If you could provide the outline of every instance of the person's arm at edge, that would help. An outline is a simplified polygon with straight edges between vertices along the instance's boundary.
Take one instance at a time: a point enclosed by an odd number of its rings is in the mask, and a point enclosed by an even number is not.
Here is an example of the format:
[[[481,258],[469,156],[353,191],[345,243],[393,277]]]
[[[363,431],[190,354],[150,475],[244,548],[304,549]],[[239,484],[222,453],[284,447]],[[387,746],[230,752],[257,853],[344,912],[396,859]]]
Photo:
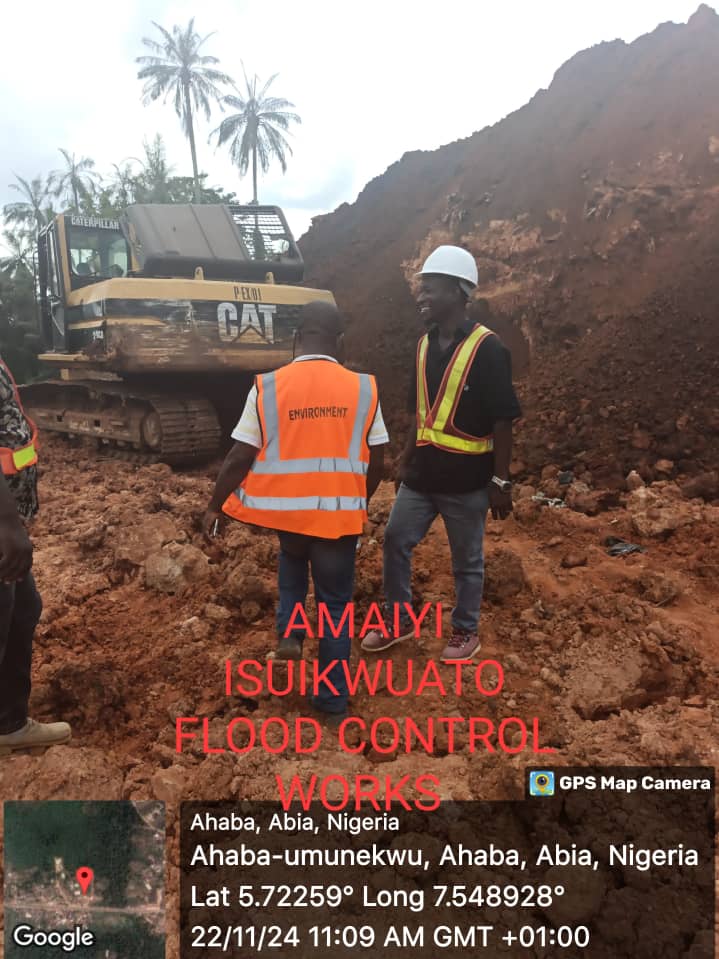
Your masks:
[[[222,511],[222,506],[230,494],[237,489],[244,479],[252,466],[258,452],[257,448],[246,443],[237,441],[228,453],[219,472],[213,493],[202,521],[202,531],[206,539],[211,540],[210,533],[213,524],[217,519],[224,523],[224,515]]]
[[[497,420],[494,425],[494,474],[500,479],[508,480],[512,447],[512,420]],[[512,511],[512,502],[511,493],[503,493],[496,484],[489,482],[489,501],[493,519],[505,519]]]
[[[512,444],[512,420],[499,420],[495,422],[493,431],[494,439],[494,475],[501,479],[509,480],[509,473],[511,460]]]
[[[16,504],[5,479],[4,475],[0,472],[0,581],[13,582],[23,579],[29,572],[32,566],[33,547],[24,525],[18,513]]]
[[[413,455],[416,447],[416,440],[417,428],[413,418],[408,430],[406,443],[399,456],[397,463],[395,482],[395,491],[399,486],[404,480]]]
[[[406,409],[409,419],[406,442],[396,462],[395,481],[395,491],[398,491],[400,484],[405,481],[406,472],[411,462],[416,447],[417,419],[416,403],[417,399],[416,375],[416,359],[413,363],[408,388]]]
[[[367,475],[367,505],[369,505],[371,498],[377,489],[382,479],[384,463],[384,454],[385,444],[370,446],[369,461]]]

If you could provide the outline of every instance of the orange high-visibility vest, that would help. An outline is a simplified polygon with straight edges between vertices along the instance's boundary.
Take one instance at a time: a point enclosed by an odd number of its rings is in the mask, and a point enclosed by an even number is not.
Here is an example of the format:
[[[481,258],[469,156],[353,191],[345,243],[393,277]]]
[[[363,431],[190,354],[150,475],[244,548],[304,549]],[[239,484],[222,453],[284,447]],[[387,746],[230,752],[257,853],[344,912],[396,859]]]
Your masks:
[[[11,372],[5,363],[0,358],[0,364],[7,374],[11,382],[16,402],[31,431],[31,439],[29,443],[17,448],[0,447],[0,469],[5,476],[15,475],[22,470],[37,463],[38,459],[37,451],[39,448],[37,427],[30,418],[26,415],[21,402],[18,389]]]
[[[432,445],[447,451],[474,454],[487,453],[493,451],[493,435],[477,437],[459,430],[454,423],[454,418],[468,374],[477,351],[487,336],[493,335],[492,331],[478,323],[456,349],[448,364],[433,404],[429,405],[429,395],[426,378],[426,366],[429,338],[427,333],[418,342],[417,363],[417,425],[416,442],[417,446]]]
[[[256,377],[258,415],[262,431],[263,444],[245,480],[223,505],[223,511],[236,519],[265,527],[331,539],[361,532],[367,515],[366,479],[369,460],[367,437],[377,410],[377,387],[373,376],[351,372],[328,360],[308,360],[292,363],[274,372]]]

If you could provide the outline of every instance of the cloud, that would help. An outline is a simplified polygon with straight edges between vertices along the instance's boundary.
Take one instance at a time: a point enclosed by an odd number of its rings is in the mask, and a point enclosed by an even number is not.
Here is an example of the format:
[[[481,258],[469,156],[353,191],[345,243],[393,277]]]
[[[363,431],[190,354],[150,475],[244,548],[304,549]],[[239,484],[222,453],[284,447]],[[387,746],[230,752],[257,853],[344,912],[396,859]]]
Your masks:
[[[111,6],[91,0],[73,0],[71,7],[53,0],[26,0],[3,8],[3,56],[0,60],[0,97],[4,106],[0,123],[0,205],[16,198],[7,188],[14,171],[27,178],[60,166],[59,146],[95,159],[101,172],[109,173],[113,164],[142,153],[142,142],[161,132],[178,175],[191,175],[189,149],[171,104],[143,107],[135,57],[145,52],[141,37],[157,34],[150,21],[184,26],[192,15],[201,35],[215,31],[205,51],[219,57],[221,69],[241,79],[241,63],[264,79],[279,71],[272,91],[293,101],[303,121],[291,137],[294,152],[285,177],[276,165],[261,179],[260,200],[279,201],[292,210],[291,224],[298,233],[313,215],[354,199],[361,188],[409,150],[430,149],[468,135],[517,108],[550,83],[555,70],[579,49],[619,35],[628,41],[666,19],[687,20],[698,0],[652,0],[652,4],[607,0],[600,7],[563,0],[541,5],[527,0],[512,4],[490,4],[461,0],[446,0],[439,6],[429,0],[364,0],[359,6],[321,0],[303,4],[285,0],[206,0],[199,8],[194,0],[128,0]],[[206,142],[223,115],[216,109],[210,123],[198,119],[197,142],[200,166],[212,182],[249,200],[252,183],[241,179],[226,155]]]

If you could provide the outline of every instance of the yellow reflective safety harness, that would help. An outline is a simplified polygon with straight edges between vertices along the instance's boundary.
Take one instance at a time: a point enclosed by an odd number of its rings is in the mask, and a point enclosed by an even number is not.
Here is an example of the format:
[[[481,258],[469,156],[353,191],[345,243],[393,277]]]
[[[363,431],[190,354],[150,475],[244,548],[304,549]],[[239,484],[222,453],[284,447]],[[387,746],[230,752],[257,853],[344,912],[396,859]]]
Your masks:
[[[38,434],[37,427],[30,418],[26,415],[21,403],[17,386],[9,369],[1,359],[0,364],[7,374],[12,384],[15,399],[22,415],[31,429],[31,441],[24,446],[14,449],[6,447],[0,447],[0,469],[5,476],[15,475],[24,469],[37,463],[38,459],[37,451],[39,447],[37,440]]]
[[[493,451],[493,436],[476,437],[457,429],[454,423],[454,417],[470,369],[478,348],[487,336],[495,335],[487,328],[478,323],[457,347],[448,364],[433,404],[430,409],[426,375],[426,363],[429,344],[429,335],[425,334],[418,343],[417,362],[417,426],[416,445],[432,445],[447,451],[474,454],[483,454]]]

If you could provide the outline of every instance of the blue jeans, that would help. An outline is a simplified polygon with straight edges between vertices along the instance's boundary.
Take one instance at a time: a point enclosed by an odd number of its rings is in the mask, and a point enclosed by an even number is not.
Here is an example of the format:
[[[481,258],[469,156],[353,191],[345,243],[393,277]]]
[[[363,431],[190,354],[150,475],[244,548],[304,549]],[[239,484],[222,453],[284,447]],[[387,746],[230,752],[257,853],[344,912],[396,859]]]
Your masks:
[[[411,603],[411,559],[413,549],[423,538],[438,514],[442,516],[449,540],[456,594],[456,604],[452,612],[452,625],[455,629],[477,633],[484,580],[483,540],[485,521],[489,504],[487,489],[465,493],[445,494],[417,492],[401,484],[384,534],[384,592],[387,603]]]
[[[324,602],[333,624],[339,624],[345,611],[353,596],[357,535],[348,535],[333,540],[280,531],[279,584],[279,601],[276,620],[278,636],[283,638],[297,603],[305,605],[309,582],[308,573],[311,568],[317,605]],[[351,645],[348,617],[336,639],[328,629],[326,619],[323,637],[319,639],[318,662],[321,671],[333,660],[339,660],[327,676],[339,693],[337,697],[323,685],[312,700],[314,707],[326,712],[341,713],[347,709],[348,690],[341,661],[349,661]],[[293,627],[288,635],[302,643],[306,634],[305,629]]]
[[[42,610],[42,602],[36,588],[32,574],[28,573],[24,579],[15,583],[0,583],[0,734],[15,732],[25,725],[28,715],[28,704],[31,686],[31,666],[33,635]]]

